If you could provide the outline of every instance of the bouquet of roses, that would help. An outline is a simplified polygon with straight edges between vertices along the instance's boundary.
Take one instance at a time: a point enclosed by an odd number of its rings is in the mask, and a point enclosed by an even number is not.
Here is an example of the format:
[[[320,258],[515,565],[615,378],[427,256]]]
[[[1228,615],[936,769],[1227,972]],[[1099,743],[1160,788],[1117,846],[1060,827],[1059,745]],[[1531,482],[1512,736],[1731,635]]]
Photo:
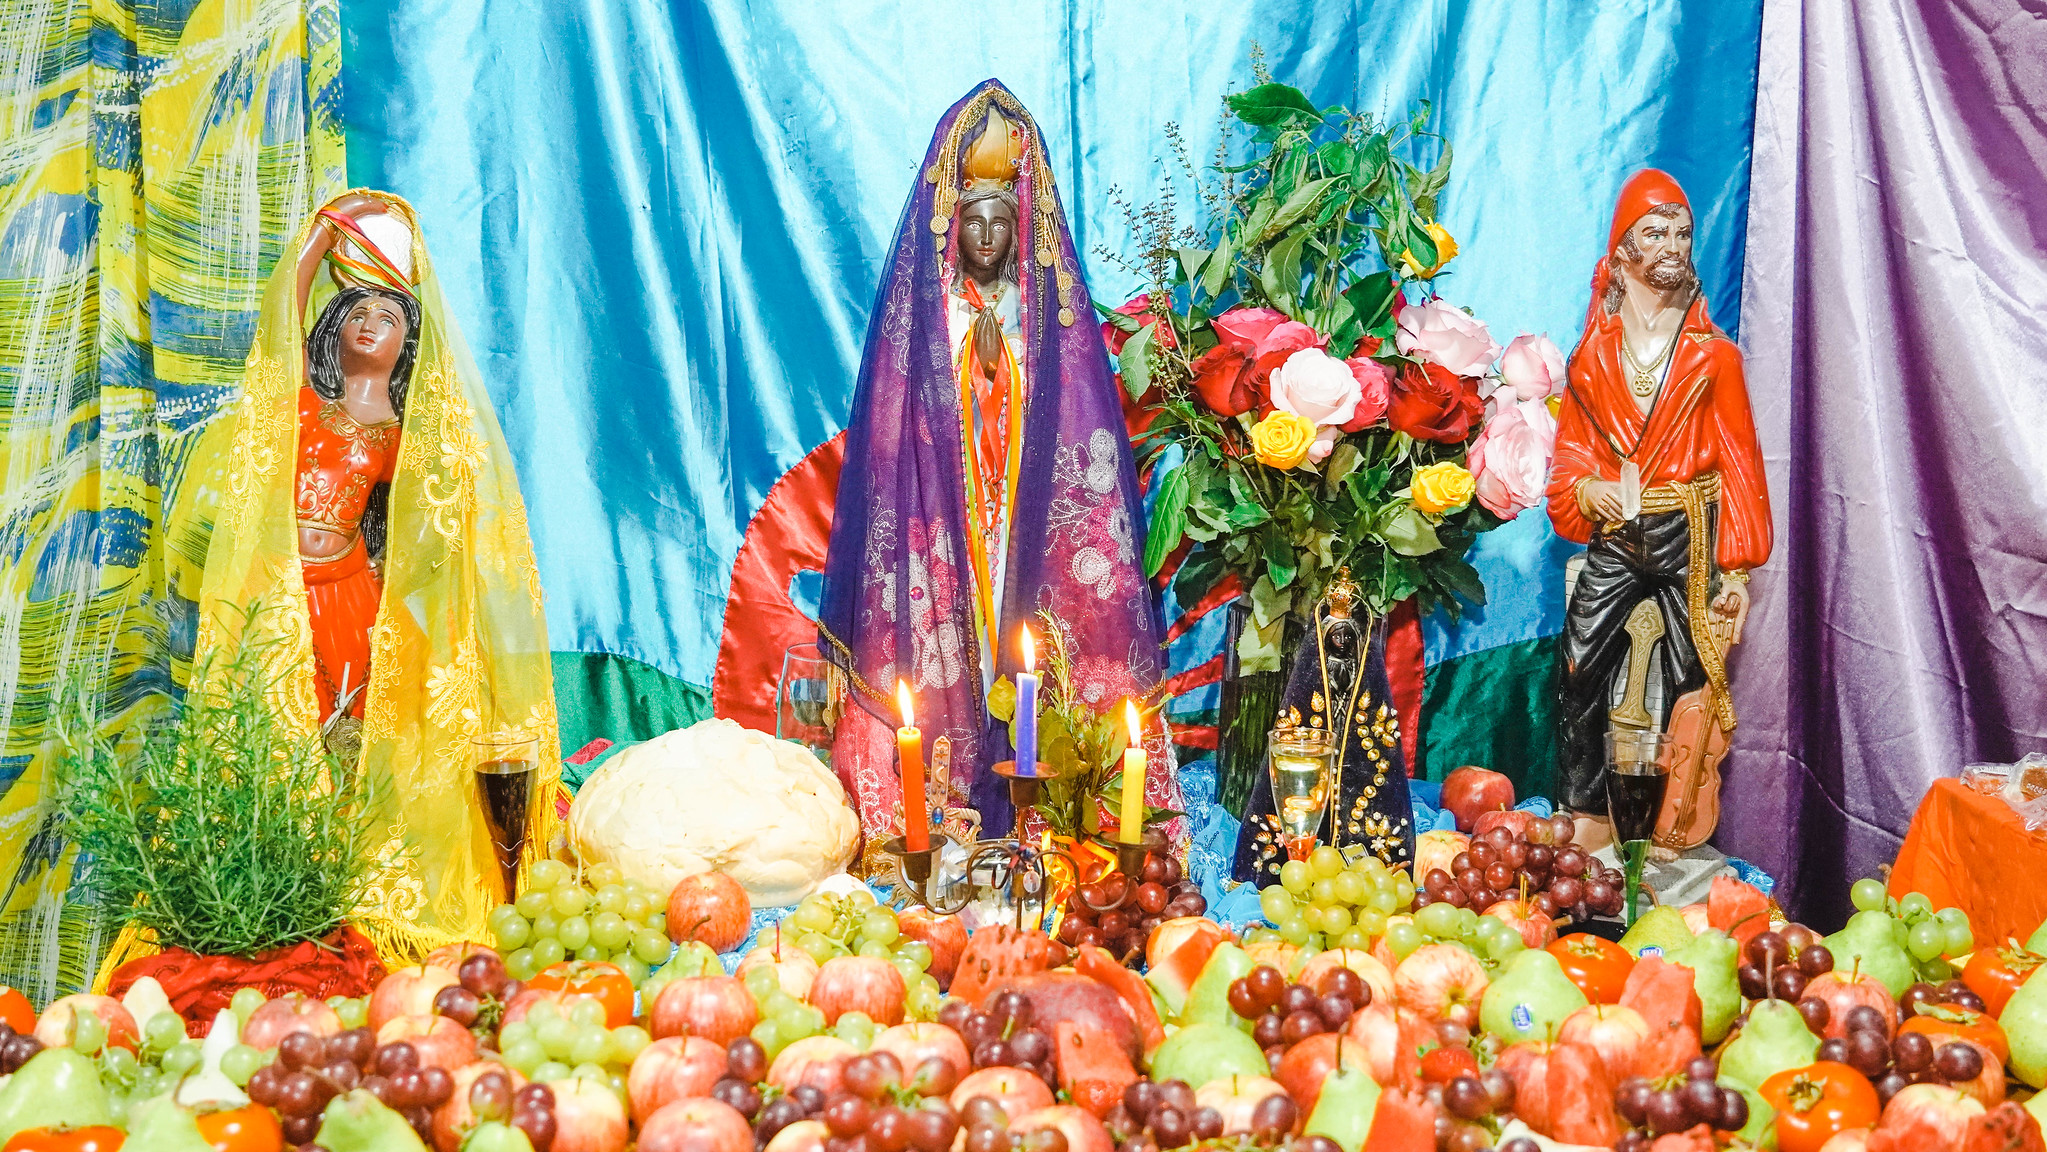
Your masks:
[[[1201,197],[1210,219],[1187,229],[1156,205],[1133,215],[1143,246],[1137,266],[1150,290],[1116,310],[1098,307],[1133,413],[1140,465],[1170,468],[1158,485],[1144,557],[1148,576],[1178,561],[1173,587],[1187,605],[1231,578],[1247,593],[1252,615],[1237,650],[1244,672],[1275,670],[1287,614],[1308,612],[1338,569],[1347,567],[1375,617],[1412,595],[1423,611],[1485,601],[1483,584],[1463,556],[1474,538],[1536,503],[1546,480],[1564,371],[1562,354],[1545,336],[1522,335],[1502,350],[1483,322],[1432,293],[1432,280],[1457,253],[1456,242],[1434,218],[1437,199],[1450,178],[1450,147],[1426,170],[1407,158],[1429,140],[1426,106],[1406,122],[1386,126],[1340,107],[1319,109],[1294,87],[1268,82],[1226,99],[1229,117],[1255,130],[1249,162],[1216,168]]]

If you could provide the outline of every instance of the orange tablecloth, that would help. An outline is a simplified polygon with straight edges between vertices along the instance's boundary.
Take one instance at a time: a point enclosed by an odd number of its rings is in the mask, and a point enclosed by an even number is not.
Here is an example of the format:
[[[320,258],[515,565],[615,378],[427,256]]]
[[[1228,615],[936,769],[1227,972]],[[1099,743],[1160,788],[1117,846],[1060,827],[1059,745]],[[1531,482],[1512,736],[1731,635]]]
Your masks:
[[[2008,936],[2023,942],[2047,919],[2047,832],[2029,833],[2011,807],[1999,797],[1978,794],[1952,778],[1936,781],[1916,812],[1891,874],[1889,890],[1894,898],[1915,890],[1926,894],[1936,907],[1955,906],[1967,911],[1978,945],[2003,942]]]

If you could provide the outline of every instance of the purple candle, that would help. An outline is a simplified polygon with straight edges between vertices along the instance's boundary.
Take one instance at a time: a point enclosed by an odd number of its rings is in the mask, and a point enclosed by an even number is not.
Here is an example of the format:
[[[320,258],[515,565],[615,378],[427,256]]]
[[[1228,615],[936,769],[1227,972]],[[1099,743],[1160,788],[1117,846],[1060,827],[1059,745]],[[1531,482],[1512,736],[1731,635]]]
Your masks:
[[[1028,625],[1024,625],[1022,642],[1025,670],[1017,675],[1015,760],[1017,775],[1036,776],[1039,677],[1035,672],[1035,651],[1033,638]]]

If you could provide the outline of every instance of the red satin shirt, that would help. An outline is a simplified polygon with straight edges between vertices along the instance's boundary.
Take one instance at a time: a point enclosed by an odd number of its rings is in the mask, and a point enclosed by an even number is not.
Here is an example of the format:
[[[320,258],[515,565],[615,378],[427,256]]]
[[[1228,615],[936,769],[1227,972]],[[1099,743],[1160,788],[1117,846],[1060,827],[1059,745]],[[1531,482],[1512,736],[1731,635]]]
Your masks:
[[[302,526],[320,527],[352,536],[359,530],[361,518],[373,486],[394,479],[401,427],[396,419],[365,427],[350,418],[339,402],[323,400],[310,386],[299,391],[299,454],[295,493],[297,518]]]

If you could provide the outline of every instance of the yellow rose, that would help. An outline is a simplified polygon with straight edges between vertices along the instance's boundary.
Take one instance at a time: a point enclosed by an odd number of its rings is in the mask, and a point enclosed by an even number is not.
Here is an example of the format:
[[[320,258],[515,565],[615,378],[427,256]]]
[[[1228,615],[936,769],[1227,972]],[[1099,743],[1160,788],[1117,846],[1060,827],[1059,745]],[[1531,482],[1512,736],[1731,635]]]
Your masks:
[[[1437,249],[1437,261],[1431,266],[1424,268],[1417,263],[1411,250],[1403,250],[1402,261],[1408,270],[1410,278],[1424,279],[1435,276],[1458,252],[1458,246],[1455,240],[1439,222],[1431,221],[1424,227]]]
[[[1466,506],[1474,494],[1475,482],[1471,473],[1455,462],[1442,461],[1417,470],[1413,477],[1410,490],[1412,503],[1418,511],[1431,515],[1439,515]]]
[[[1297,467],[1304,462],[1315,439],[1316,426],[1308,420],[1292,413],[1277,409],[1252,427],[1251,435],[1256,457],[1261,463],[1279,470],[1287,470]]]

